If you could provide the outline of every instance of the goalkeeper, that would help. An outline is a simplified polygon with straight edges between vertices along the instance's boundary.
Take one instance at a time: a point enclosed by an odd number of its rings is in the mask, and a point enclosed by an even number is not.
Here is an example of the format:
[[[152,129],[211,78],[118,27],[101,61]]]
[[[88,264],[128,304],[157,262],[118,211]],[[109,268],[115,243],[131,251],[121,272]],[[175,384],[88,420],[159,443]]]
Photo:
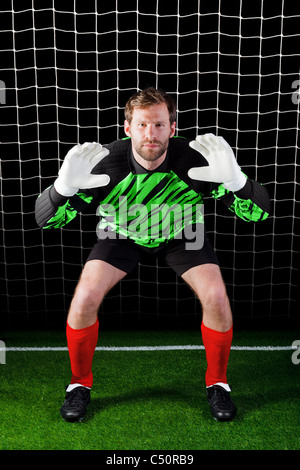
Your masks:
[[[207,399],[214,419],[222,421],[230,420],[236,415],[236,408],[231,398],[231,390],[227,380],[227,368],[232,339],[233,325],[231,309],[217,257],[204,230],[203,218],[199,209],[205,196],[210,196],[223,202],[227,208],[245,221],[262,221],[268,216],[270,205],[268,193],[263,186],[245,176],[238,165],[231,148],[223,138],[208,134],[202,135],[191,141],[181,138],[175,138],[176,108],[172,98],[164,92],[150,87],[133,95],[126,104],[124,130],[127,137],[104,146],[97,143],[86,143],[73,147],[66,156],[54,184],[45,190],[36,200],[36,218],[38,225],[44,229],[63,227],[94,201],[99,205],[100,220],[97,231],[98,239],[91,251],[84,266],[68,312],[66,332],[71,368],[71,379],[60,411],[63,418],[68,421],[81,420],[85,414],[93,382],[92,365],[94,352],[98,339],[98,311],[103,298],[111,288],[135,268],[142,256],[160,256],[196,293],[201,303],[203,314],[201,328],[207,363],[205,378]],[[165,227],[160,219],[147,217],[150,207],[176,207],[180,209],[190,207],[189,216],[182,219],[175,210],[173,220]],[[202,228],[202,243],[192,244],[187,228],[192,228],[196,234],[198,226]],[[138,231],[137,226],[145,228]]]

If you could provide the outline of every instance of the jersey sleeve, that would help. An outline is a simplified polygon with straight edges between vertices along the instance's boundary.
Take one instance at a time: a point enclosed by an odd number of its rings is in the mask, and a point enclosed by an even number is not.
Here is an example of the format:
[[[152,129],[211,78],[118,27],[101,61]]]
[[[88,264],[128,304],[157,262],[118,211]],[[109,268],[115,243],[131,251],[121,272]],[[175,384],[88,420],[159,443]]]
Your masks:
[[[245,186],[237,192],[232,192],[228,190],[221,184],[214,188],[210,193],[213,198],[221,200],[229,210],[235,213],[241,219],[248,222],[258,222],[266,219],[270,213],[270,200],[269,195],[265,187],[258,182],[247,178]]]
[[[63,227],[72,221],[79,213],[84,212],[88,209],[91,203],[96,204],[104,199],[118,182],[128,174],[129,170],[127,158],[127,153],[131,143],[128,141],[117,140],[104,146],[110,151],[109,156],[101,160],[92,170],[91,174],[107,174],[111,177],[108,186],[88,189],[81,189],[73,196],[69,198],[61,195],[56,191],[53,185],[44,190],[39,196],[36,201],[35,208],[35,215],[37,224],[43,229],[58,228]]]
[[[79,212],[85,211],[93,199],[93,196],[86,191],[80,191],[73,196],[69,198],[61,195],[55,190],[54,186],[50,186],[42,192],[36,200],[35,209],[35,215],[36,221],[40,228],[46,229],[55,228],[60,228],[66,225],[74,219]]]

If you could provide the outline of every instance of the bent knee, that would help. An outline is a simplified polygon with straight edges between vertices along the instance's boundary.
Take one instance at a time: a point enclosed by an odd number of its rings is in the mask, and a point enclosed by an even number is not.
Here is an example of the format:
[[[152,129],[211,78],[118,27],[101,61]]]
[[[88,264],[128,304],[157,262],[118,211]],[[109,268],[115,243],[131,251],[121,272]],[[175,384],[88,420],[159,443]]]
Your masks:
[[[103,297],[99,289],[98,290],[94,289],[89,286],[85,284],[79,284],[76,289],[72,302],[73,307],[79,315],[82,314],[98,311],[101,302]]]
[[[219,283],[213,283],[203,292],[202,293],[201,299],[200,299],[203,306],[208,306],[212,307],[216,309],[221,309],[221,310],[227,306],[228,302],[228,298],[225,286],[222,282],[217,282]]]

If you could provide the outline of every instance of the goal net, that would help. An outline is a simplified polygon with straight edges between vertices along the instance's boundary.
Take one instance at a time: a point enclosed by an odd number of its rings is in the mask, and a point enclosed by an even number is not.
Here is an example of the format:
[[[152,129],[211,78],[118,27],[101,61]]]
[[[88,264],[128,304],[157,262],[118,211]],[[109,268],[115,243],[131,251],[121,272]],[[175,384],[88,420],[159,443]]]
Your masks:
[[[247,223],[238,219],[219,203],[208,198],[205,202],[205,219],[209,237],[218,255],[236,323],[247,326],[274,325],[291,325],[296,316],[299,226],[299,166],[297,161],[299,117],[300,2],[259,0],[253,2],[240,0],[139,1],[135,0],[102,2],[94,0],[1,0],[1,51],[0,74],[1,148],[1,319],[9,325],[62,325],[83,264],[96,238],[96,212],[79,215],[69,226],[59,230],[40,230],[33,215],[36,197],[54,181],[66,153],[74,144],[95,141],[104,144],[123,137],[124,105],[133,93],[148,86],[160,87],[175,97],[178,107],[177,134],[189,138],[208,132],[223,136],[231,145],[244,172],[264,185],[270,193],[272,210],[268,220],[258,224]],[[100,309],[101,324],[124,327],[145,325],[149,326],[188,327],[200,323],[201,308],[192,291],[167,267],[156,261],[143,263],[108,294]]]

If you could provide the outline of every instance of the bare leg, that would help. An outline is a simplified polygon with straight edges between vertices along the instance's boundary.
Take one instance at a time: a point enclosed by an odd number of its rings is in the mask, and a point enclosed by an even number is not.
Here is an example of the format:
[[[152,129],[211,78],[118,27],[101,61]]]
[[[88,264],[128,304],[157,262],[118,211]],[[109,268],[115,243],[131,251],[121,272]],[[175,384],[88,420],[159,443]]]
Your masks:
[[[194,267],[185,272],[182,277],[197,295],[201,303],[203,311],[203,322],[206,327],[219,332],[227,332],[232,326],[232,315],[229,301],[223,279],[218,265],[212,264],[206,264]]]
[[[110,289],[126,276],[126,272],[122,271],[107,263],[101,260],[89,260],[84,267],[73,298],[71,304],[68,315],[68,323],[71,328],[76,329],[85,328],[95,323],[97,319],[98,311],[100,305],[104,297]]]

